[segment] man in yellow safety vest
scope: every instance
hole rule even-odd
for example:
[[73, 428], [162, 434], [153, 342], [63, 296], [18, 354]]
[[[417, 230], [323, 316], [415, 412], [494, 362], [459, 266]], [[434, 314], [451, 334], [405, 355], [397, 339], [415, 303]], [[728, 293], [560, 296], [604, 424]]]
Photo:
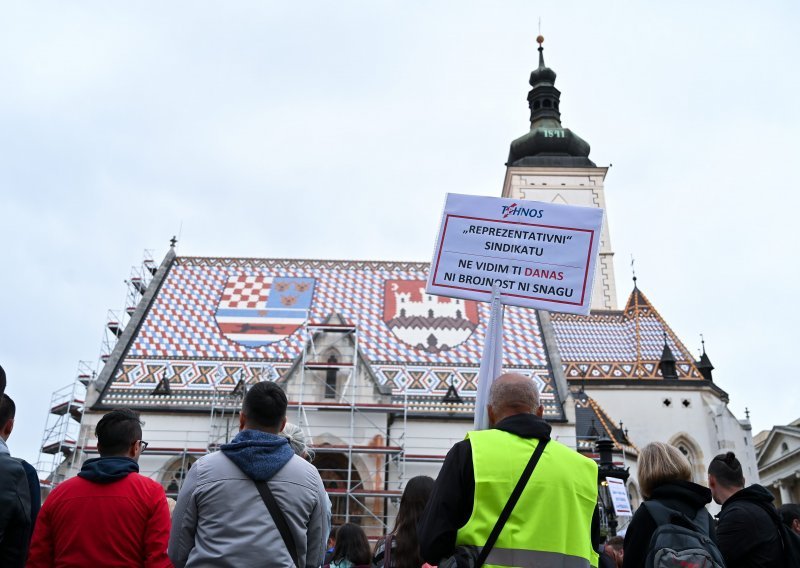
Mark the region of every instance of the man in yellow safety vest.
[[[551, 426], [542, 419], [543, 411], [538, 390], [531, 378], [509, 372], [497, 378], [491, 388], [488, 412], [491, 430], [469, 432], [466, 439], [456, 444], [447, 455], [418, 528], [421, 553], [425, 560], [434, 565], [453, 553], [457, 544], [483, 547], [537, 445], [550, 437]], [[556, 566], [570, 568], [596, 567], [598, 563], [599, 525], [597, 513], [597, 466], [594, 461], [555, 441], [549, 441], [534, 471], [489, 555], [485, 566], [512, 567]]]

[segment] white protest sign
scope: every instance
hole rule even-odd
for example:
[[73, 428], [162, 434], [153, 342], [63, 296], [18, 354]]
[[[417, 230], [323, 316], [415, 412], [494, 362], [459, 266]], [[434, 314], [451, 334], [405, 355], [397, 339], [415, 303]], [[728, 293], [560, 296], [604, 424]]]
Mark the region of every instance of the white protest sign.
[[628, 497], [627, 491], [623, 480], [617, 478], [607, 477], [606, 479], [609, 492], [613, 506], [617, 516], [632, 516], [631, 506]]
[[588, 314], [603, 215], [603, 209], [501, 198], [448, 194], [445, 205], [426, 290], [430, 294], [482, 301], [490, 301], [492, 286], [498, 286], [503, 304], [579, 314]]

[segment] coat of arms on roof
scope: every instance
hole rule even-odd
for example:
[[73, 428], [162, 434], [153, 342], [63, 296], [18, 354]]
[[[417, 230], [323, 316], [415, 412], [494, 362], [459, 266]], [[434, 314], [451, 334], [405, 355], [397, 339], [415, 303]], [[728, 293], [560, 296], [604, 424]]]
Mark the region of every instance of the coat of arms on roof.
[[295, 278], [239, 275], [228, 278], [219, 300], [215, 314], [217, 324], [223, 336], [244, 346], [254, 348], [281, 341], [292, 334], [307, 321], [312, 302], [315, 282], [314, 278]]
[[471, 336], [478, 324], [478, 309], [475, 301], [455, 299], [425, 294], [425, 280], [386, 280], [384, 288], [384, 309], [383, 320], [396, 337], [415, 349], [435, 353], [451, 349], [464, 342]]

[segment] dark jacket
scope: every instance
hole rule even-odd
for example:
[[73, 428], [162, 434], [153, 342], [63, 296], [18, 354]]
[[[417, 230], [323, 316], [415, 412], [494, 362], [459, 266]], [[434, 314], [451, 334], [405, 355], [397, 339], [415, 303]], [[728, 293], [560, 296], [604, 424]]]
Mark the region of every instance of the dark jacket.
[[0, 566], [12, 568], [24, 566], [28, 551], [28, 545], [32, 529], [30, 492], [28, 478], [25, 468], [20, 461], [4, 453], [0, 453]]
[[25, 471], [28, 483], [30, 499], [31, 530], [35, 525], [37, 516], [41, 507], [41, 488], [37, 470], [31, 465], [22, 459], [18, 459]]
[[[455, 547], [457, 532], [461, 527], [465, 526], [471, 517], [474, 499], [475, 485], [471, 443], [468, 439], [456, 443], [448, 453], [436, 481], [429, 501], [418, 526], [418, 535], [421, 555], [428, 563], [436, 565], [442, 558], [452, 555]], [[494, 428], [525, 438], [549, 439], [551, 426], [541, 418], [531, 414], [518, 414], [500, 421]], [[592, 545], [597, 549], [600, 541], [599, 517], [596, 509], [591, 528]]]
[[[710, 528], [710, 538], [717, 543], [713, 520], [706, 510], [705, 505], [711, 502], [711, 493], [709, 489], [694, 483], [686, 481], [675, 481], [662, 484], [654, 489], [649, 500], [657, 501], [670, 508], [683, 513], [692, 520], [698, 515], [708, 515]], [[640, 506], [635, 513], [627, 529], [624, 542], [624, 568], [638, 568], [644, 566], [649, 547], [650, 541], [657, 527], [656, 523], [645, 507]]]
[[138, 566], [148, 568], [172, 568], [166, 552], [171, 519], [164, 490], [156, 481], [138, 474], [138, 465], [133, 459], [122, 457], [103, 457], [86, 460], [78, 476], [57, 485], [43, 505], [36, 523], [27, 568], [74, 567]]
[[779, 568], [783, 566], [783, 555], [781, 542], [777, 527], [779, 518], [772, 502], [774, 498], [771, 493], [760, 485], [754, 484], [737, 492], [724, 503], [718, 517], [717, 534], [719, 547], [728, 568], [746, 567], [751, 568]]

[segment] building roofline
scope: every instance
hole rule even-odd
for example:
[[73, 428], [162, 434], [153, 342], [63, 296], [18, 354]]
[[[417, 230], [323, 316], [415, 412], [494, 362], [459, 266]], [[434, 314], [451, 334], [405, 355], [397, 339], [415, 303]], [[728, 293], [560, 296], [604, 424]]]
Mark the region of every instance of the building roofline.
[[125, 328], [120, 338], [115, 345], [108, 359], [96, 380], [89, 384], [90, 388], [87, 390], [86, 405], [93, 410], [103, 408], [102, 400], [107, 390], [112, 383], [119, 367], [124, 360], [148, 313], [176, 258], [175, 248], [170, 248], [161, 263]]

